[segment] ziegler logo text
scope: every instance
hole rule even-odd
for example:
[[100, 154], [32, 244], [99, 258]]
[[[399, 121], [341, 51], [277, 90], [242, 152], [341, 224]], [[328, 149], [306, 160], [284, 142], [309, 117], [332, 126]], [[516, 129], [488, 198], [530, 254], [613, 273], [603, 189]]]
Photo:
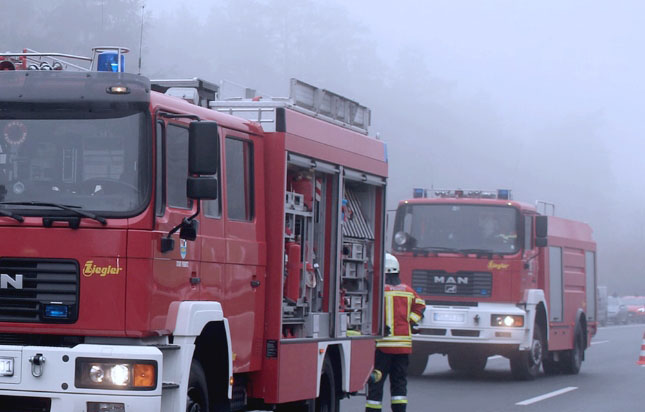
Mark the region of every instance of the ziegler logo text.
[[111, 265], [105, 266], [101, 266], [95, 265], [93, 261], [89, 259], [85, 264], [82, 272], [85, 277], [90, 277], [93, 275], [97, 275], [101, 277], [104, 277], [108, 275], [115, 275], [120, 273], [124, 269], [119, 267], [115, 267]]
[[495, 269], [499, 270], [506, 269], [509, 267], [509, 264], [503, 263], [496, 263], [493, 261], [489, 261], [488, 265], [488, 269], [490, 270]]

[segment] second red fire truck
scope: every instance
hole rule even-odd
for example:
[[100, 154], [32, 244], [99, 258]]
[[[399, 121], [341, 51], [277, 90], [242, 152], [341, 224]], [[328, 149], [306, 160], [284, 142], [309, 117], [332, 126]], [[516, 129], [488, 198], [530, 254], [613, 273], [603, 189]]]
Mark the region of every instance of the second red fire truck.
[[123, 72], [125, 48], [95, 48], [93, 58], [29, 51], [0, 54], [0, 396], [0, 410], [60, 412], [218, 411], [256, 409], [338, 411], [340, 398], [363, 388], [372, 368], [375, 340], [381, 333], [384, 209], [387, 168], [384, 143], [367, 135], [370, 110], [353, 101], [293, 79], [289, 98], [277, 99], [243, 95], [238, 100], [218, 101], [218, 86], [200, 79], [156, 81]]
[[509, 358], [512, 373], [516, 379], [534, 379], [542, 367], [547, 374], [564, 373], [578, 373], [587, 347], [596, 331], [596, 247], [590, 227], [584, 223], [538, 213], [535, 207], [512, 200], [508, 189], [493, 192], [456, 190], [431, 190], [415, 189], [415, 196], [411, 199], [400, 202], [396, 215], [392, 248], [401, 265], [401, 278], [426, 300], [427, 308], [419, 327], [420, 333], [414, 336], [410, 374], [421, 374], [425, 370], [428, 357], [432, 353], [446, 354], [452, 369], [473, 373], [484, 369], [490, 355], [501, 355]]

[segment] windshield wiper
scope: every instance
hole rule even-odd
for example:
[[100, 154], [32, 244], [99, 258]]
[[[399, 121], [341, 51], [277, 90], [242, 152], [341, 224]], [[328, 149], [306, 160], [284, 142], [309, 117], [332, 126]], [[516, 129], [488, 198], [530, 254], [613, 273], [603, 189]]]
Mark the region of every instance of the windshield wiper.
[[103, 225], [106, 225], [107, 223], [106, 219], [100, 216], [98, 216], [90, 212], [79, 210], [80, 206], [62, 204], [46, 202], [30, 201], [24, 202], [0, 202], [0, 205], [10, 205], [25, 206], [48, 207], [52, 207], [57, 208], [63, 210], [72, 212], [79, 216], [88, 218], [97, 221]]
[[460, 249], [462, 250], [459, 250], [465, 254], [476, 254], [478, 257], [486, 255], [490, 256], [491, 258], [495, 255], [500, 255], [501, 257], [502, 253], [493, 251], [494, 250], [486, 249], [480, 249], [474, 248], [472, 249]]
[[11, 218], [21, 223], [25, 220], [24, 219], [23, 217], [12, 212], [7, 210], [0, 209], [0, 215], [3, 216]]
[[426, 253], [424, 254], [441, 252], [446, 253], [455, 253], [464, 254], [461, 250], [453, 248], [438, 246], [429, 246], [427, 247], [418, 247], [412, 248], [412, 252], [417, 253]]

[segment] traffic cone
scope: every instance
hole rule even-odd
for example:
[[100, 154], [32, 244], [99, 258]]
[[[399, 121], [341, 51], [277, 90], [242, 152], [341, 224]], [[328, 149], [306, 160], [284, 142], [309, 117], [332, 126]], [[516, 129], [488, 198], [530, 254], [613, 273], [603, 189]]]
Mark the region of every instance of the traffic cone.
[[642, 342], [641, 347], [639, 359], [637, 363], [638, 365], [645, 366], [645, 333], [644, 333]]

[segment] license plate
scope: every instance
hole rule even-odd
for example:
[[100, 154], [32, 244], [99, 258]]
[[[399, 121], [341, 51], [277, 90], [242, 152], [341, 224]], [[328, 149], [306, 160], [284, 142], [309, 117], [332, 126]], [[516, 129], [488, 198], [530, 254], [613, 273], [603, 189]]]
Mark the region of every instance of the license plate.
[[465, 320], [465, 314], [461, 313], [446, 313], [440, 312], [438, 313], [434, 313], [433, 316], [434, 321], [443, 322], [456, 322], [463, 323]]
[[14, 359], [12, 358], [0, 358], [0, 376], [13, 376], [14, 374]]

